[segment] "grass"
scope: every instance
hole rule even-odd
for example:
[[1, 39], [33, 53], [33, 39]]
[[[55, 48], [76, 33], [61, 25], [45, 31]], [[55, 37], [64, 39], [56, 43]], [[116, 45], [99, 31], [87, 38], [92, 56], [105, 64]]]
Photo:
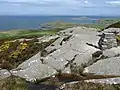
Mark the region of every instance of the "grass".
[[59, 30], [14, 30], [10, 31], [0, 32], [0, 39], [7, 39], [7, 38], [11, 39], [24, 38], [29, 38], [40, 37], [46, 35], [52, 35], [56, 34]]
[[105, 27], [105, 25], [101, 24], [82, 24], [78, 26], [84, 26], [90, 28], [94, 28], [98, 29], [98, 30], [106, 28]]
[[26, 81], [18, 77], [12, 76], [5, 79], [1, 80], [0, 81], [0, 90], [28, 90], [28, 89]]
[[[104, 84], [96, 83], [88, 82], [80, 81], [80, 82], [70, 85], [67, 84], [63, 90], [120, 90], [120, 85], [118, 84], [114, 84], [116, 85], [112, 84]], [[0, 81], [0, 90], [28, 90], [29, 87], [26, 85], [28, 85], [25, 80], [18, 77], [12, 76], [5, 79], [1, 80]], [[50, 83], [50, 85], [55, 85], [55, 82], [54, 84]], [[62, 84], [58, 85], [59, 86]]]
[[113, 85], [115, 84], [103, 84], [97, 83], [87, 82], [89, 83], [82, 81], [84, 82], [80, 82], [75, 84], [70, 85], [66, 85], [65, 90], [120, 90], [120, 85], [119, 84]]
[[78, 24], [79, 26], [79, 24], [67, 22], [60, 21], [57, 21], [53, 22], [47, 23], [40, 25], [43, 27], [49, 27], [49, 26], [55, 29], [64, 29], [77, 26]]

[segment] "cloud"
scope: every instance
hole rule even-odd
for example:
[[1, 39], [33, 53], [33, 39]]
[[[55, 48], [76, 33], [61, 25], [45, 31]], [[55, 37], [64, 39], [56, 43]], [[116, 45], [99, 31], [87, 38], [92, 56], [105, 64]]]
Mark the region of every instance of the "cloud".
[[28, 5], [38, 6], [42, 5], [55, 6], [71, 6], [69, 7], [74, 6], [72, 7], [79, 6], [88, 6], [85, 4], [88, 4], [88, 1], [86, 0], [63, 0], [65, 1], [59, 0], [16, 0], [18, 1], [14, 0], [0, 0], [0, 3], [9, 4], [15, 4]]
[[35, 2], [23, 1], [0, 1], [0, 4], [13, 4], [26, 5], [31, 5], [35, 6], [44, 5], [48, 5], [46, 3], [42, 2]]
[[[67, 15], [72, 14], [94, 14], [105, 13], [105, 14], [109, 13], [109, 14], [113, 12], [116, 13], [114, 12], [120, 13], [120, 8], [118, 4], [116, 5], [110, 5], [113, 4], [119, 3], [119, 1], [114, 1], [114, 2], [110, 0], [109, 1], [103, 0], [98, 0], [100, 1], [96, 0], [0, 0], [0, 14], [5, 14], [3, 13], [7, 14], [8, 13], [13, 14], [11, 13], [18, 14], [69, 14]], [[3, 9], [4, 7], [4, 11]], [[112, 12], [109, 12], [110, 11]]]
[[120, 5], [120, 1], [106, 1], [107, 4], [118, 5]]
[[88, 4], [89, 2], [85, 0], [84, 3]]
[[103, 0], [99, 1], [93, 0], [0, 0], [0, 4], [12, 4], [10, 5], [15, 4], [24, 5], [38, 7], [59, 7], [63, 8], [61, 7], [70, 8], [104, 8], [109, 7], [110, 8], [113, 6], [107, 4], [115, 4], [120, 3], [120, 1], [107, 1]]

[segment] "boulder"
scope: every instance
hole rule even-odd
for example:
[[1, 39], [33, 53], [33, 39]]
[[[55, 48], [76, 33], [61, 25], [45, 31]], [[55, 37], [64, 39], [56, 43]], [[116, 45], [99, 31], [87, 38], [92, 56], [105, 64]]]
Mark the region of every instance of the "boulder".
[[[66, 60], [70, 60], [69, 61], [73, 58], [76, 54], [77, 56], [74, 61], [75, 64], [76, 62], [76, 64], [81, 66], [82, 64], [87, 63], [90, 61], [95, 62], [93, 61], [92, 60], [92, 54], [96, 52], [96, 51], [100, 51], [100, 50], [94, 47], [88, 45], [85, 43], [91, 43], [97, 46], [97, 42], [99, 39], [100, 38], [96, 36], [96, 33], [98, 32], [94, 31], [90, 31], [86, 29], [88, 28], [81, 28], [79, 27], [75, 29], [72, 33], [73, 35], [63, 44], [53, 52], [48, 55], [47, 56], [43, 58], [42, 56], [42, 58], [48, 65], [56, 69], [57, 70], [63, 70], [63, 72], [69, 72], [70, 74], [70, 68], [68, 67], [67, 66], [65, 70], [65, 65], [69, 62]], [[50, 46], [46, 48], [47, 52], [49, 48], [54, 47], [55, 47], [60, 44], [61, 41], [59, 37], [59, 39], [55, 41], [58, 43], [53, 42], [54, 46]], [[68, 30], [67, 33], [66, 31], [65, 31], [67, 35]]]
[[110, 49], [107, 49], [103, 51], [103, 55], [108, 58], [113, 57], [115, 57], [120, 56], [120, 46], [116, 47], [114, 47]]
[[13, 75], [18, 76], [27, 80], [27, 81], [34, 82], [34, 81], [43, 79], [51, 76], [57, 73], [56, 70], [49, 66], [45, 64], [42, 64], [40, 60], [40, 56], [39, 53], [37, 54], [28, 60], [19, 65], [17, 68], [10, 71]]
[[4, 69], [0, 69], [0, 80], [4, 79], [10, 76], [11, 76], [11, 74], [8, 70]]
[[119, 33], [120, 32], [120, 28], [108, 28], [101, 32], [102, 33], [109, 33], [118, 32]]
[[88, 67], [85, 68], [84, 72], [93, 73], [99, 75], [118, 75], [119, 77], [120, 73], [120, 66], [119, 68], [120, 62], [120, 57], [113, 57], [109, 58], [100, 60], [92, 65]]

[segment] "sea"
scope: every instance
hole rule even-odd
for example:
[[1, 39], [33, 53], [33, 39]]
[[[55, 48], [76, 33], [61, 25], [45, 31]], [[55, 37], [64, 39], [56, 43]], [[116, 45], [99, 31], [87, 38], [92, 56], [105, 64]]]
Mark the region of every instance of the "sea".
[[[107, 18], [116, 18], [116, 16], [0, 16], [0, 31], [11, 30], [26, 29], [40, 29], [41, 24], [52, 22], [58, 21], [67, 22], [74, 23], [87, 24], [91, 24], [98, 23], [96, 22], [100, 19]], [[117, 18], [120, 18], [120, 16], [117, 16]]]

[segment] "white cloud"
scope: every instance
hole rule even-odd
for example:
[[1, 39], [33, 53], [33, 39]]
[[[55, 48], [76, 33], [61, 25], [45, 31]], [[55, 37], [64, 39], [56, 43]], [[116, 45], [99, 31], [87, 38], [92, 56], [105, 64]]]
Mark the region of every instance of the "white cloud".
[[27, 3], [25, 4], [29, 3], [28, 4], [30, 3], [33, 4], [31, 3], [36, 4], [45, 4], [44, 1], [40, 0], [0, 0], [0, 3], [11, 3], [22, 4]]
[[[104, 13], [109, 13], [109, 14], [113, 12], [107, 12], [110, 10], [114, 12], [116, 11], [116, 13], [120, 13], [119, 7], [118, 3], [120, 3], [120, 1], [102, 0], [97, 1], [99, 0], [0, 0], [0, 15], [1, 13], [5, 14], [7, 13], [14, 14], [12, 13], [19, 14], [69, 14], [67, 15], [72, 14], [93, 14]], [[110, 5], [112, 4], [118, 4], [116, 5]]]
[[52, 4], [53, 6], [56, 5], [69, 5], [67, 6], [72, 5], [82, 5], [88, 3], [88, 1], [86, 0], [0, 0], [0, 3], [12, 3], [16, 4], [14, 3], [19, 4]]
[[111, 4], [116, 5], [114, 4], [119, 5], [120, 5], [120, 1], [106, 1], [107, 4]]
[[84, 3], [88, 4], [89, 2], [85, 0]]

